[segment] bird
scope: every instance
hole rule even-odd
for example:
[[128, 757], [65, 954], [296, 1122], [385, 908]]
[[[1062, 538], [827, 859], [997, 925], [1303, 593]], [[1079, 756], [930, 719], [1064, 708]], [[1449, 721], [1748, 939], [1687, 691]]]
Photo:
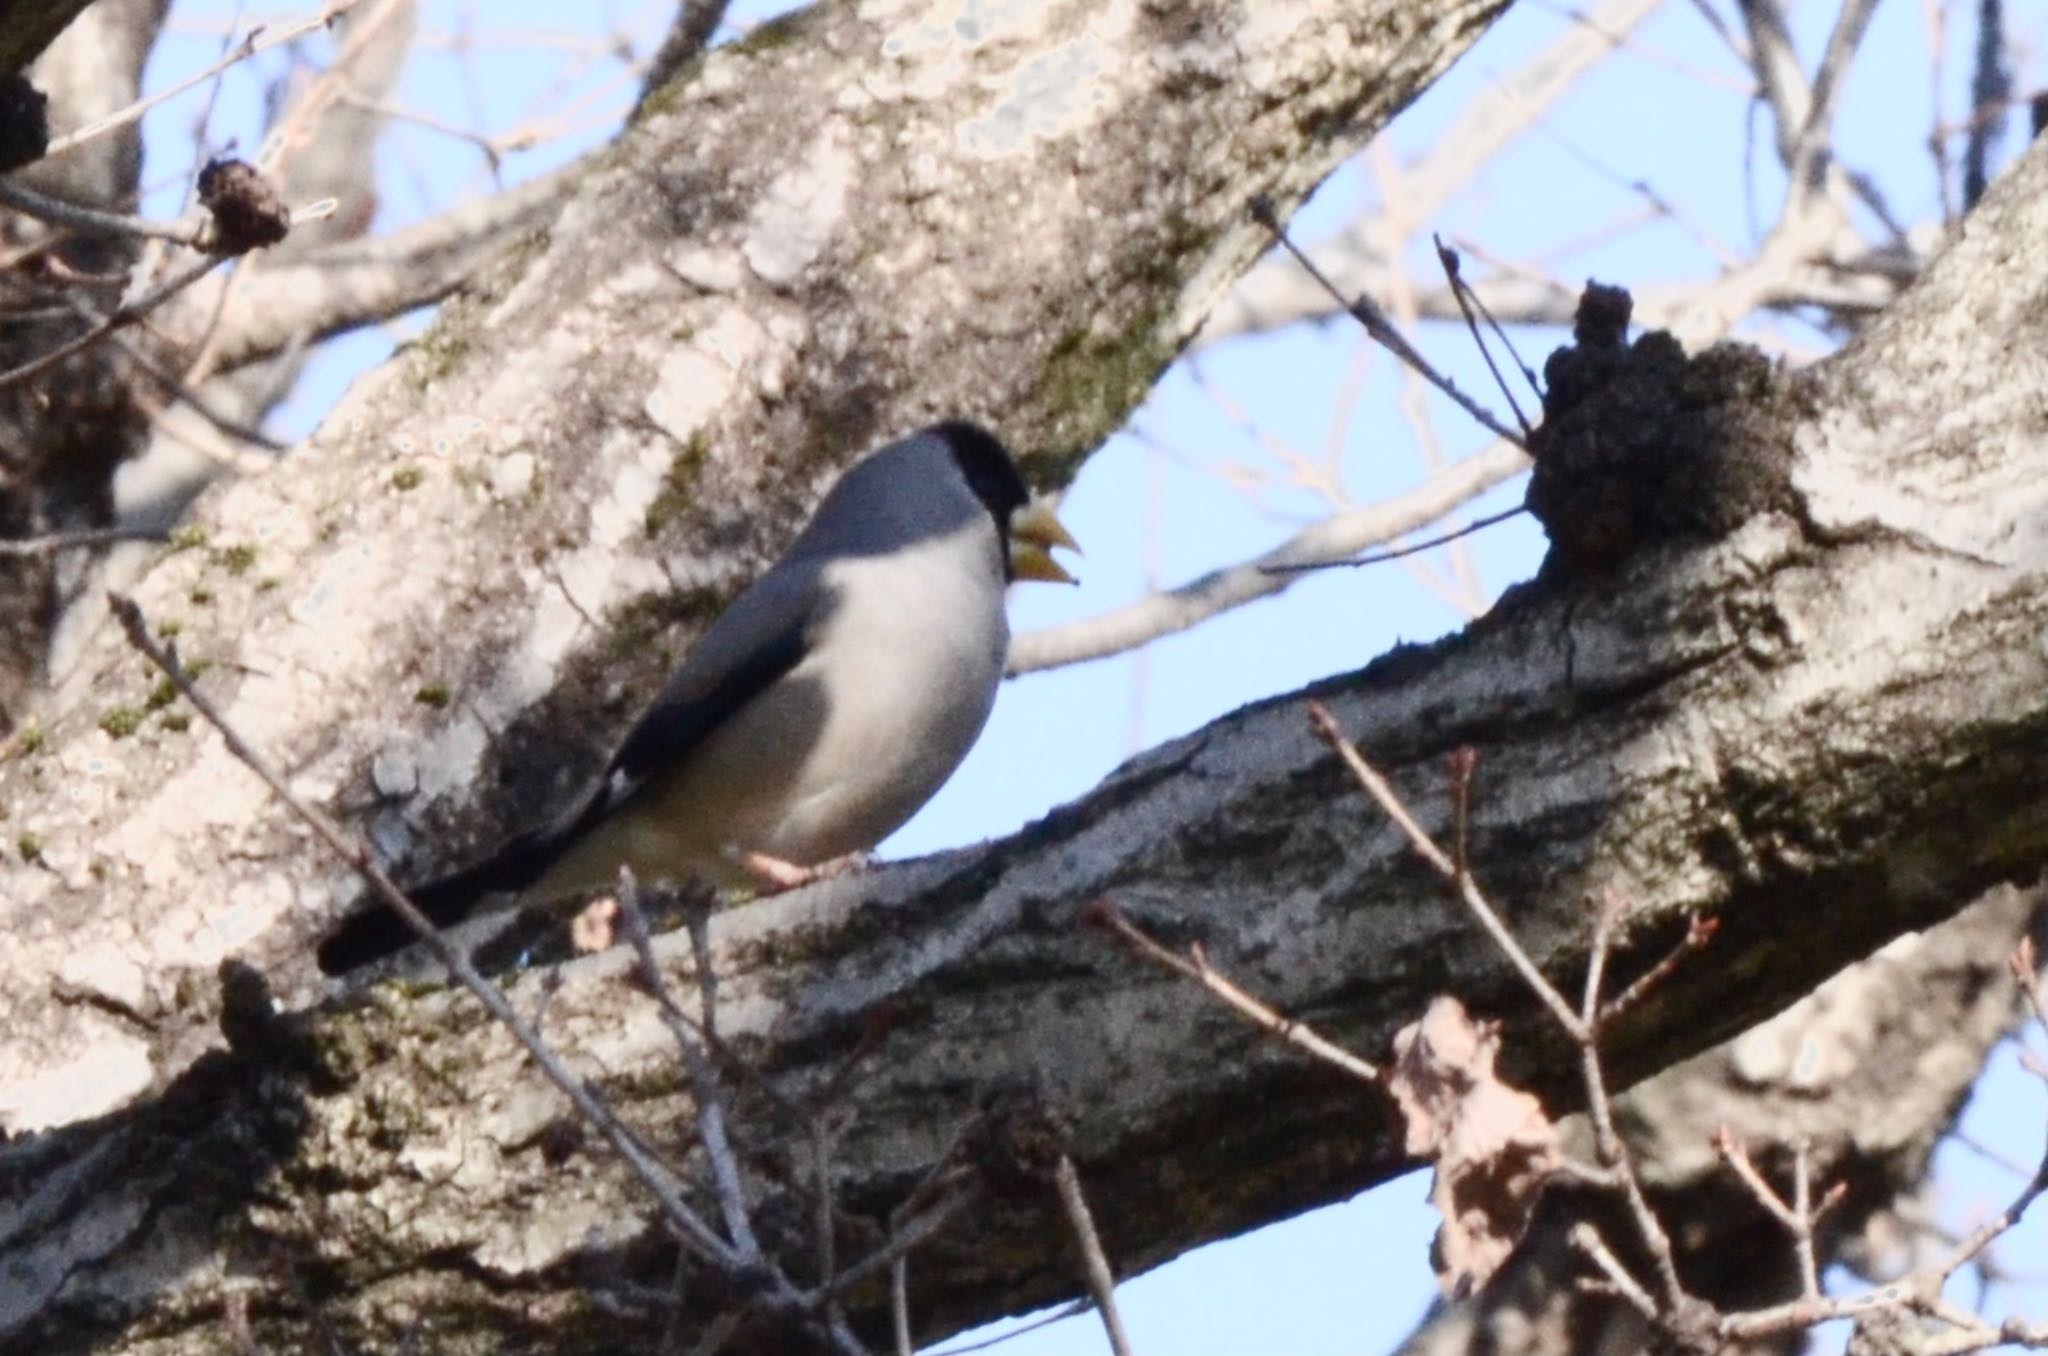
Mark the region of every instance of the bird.
[[[841, 476], [786, 551], [715, 619], [623, 739], [595, 782], [560, 813], [471, 865], [406, 892], [436, 926], [448, 927], [499, 897], [513, 905], [551, 901], [616, 884], [622, 864], [640, 880], [700, 877], [718, 885], [756, 877], [777, 885], [800, 883], [808, 870], [866, 852], [912, 816], [960, 765], [990, 716], [1007, 657], [1006, 585], [1017, 580], [1076, 582], [1051, 551], [1080, 548], [1049, 506], [1033, 496], [1008, 448], [985, 426], [959, 419], [938, 423], [870, 452]], [[332, 976], [382, 960], [418, 939], [393, 911], [374, 903], [348, 915], [317, 949], [320, 970]]]

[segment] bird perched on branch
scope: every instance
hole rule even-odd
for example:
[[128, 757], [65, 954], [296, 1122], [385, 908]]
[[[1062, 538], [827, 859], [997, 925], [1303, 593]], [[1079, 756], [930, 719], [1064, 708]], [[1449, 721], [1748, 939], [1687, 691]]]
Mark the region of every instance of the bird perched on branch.
[[[1073, 582], [1050, 551], [1077, 544], [1048, 508], [1034, 501], [1010, 453], [992, 433], [972, 423], [952, 420], [871, 452], [842, 476], [787, 551], [713, 622], [629, 733], [594, 786], [552, 821], [512, 839], [489, 858], [408, 892], [438, 926], [461, 921], [492, 897], [536, 903], [610, 886], [625, 864], [642, 880], [700, 875], [719, 883], [747, 873], [781, 886], [801, 882], [809, 869], [871, 848], [923, 806], [966, 756], [991, 711], [1009, 647], [1004, 588], [1015, 579]], [[332, 975], [381, 959], [415, 939], [396, 914], [375, 905], [351, 916], [319, 947], [319, 966]]]

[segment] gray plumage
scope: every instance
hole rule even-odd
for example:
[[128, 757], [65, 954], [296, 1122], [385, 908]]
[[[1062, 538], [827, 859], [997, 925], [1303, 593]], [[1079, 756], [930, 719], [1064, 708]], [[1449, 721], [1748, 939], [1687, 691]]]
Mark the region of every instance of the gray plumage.
[[[460, 920], [491, 895], [542, 901], [613, 885], [623, 862], [643, 880], [699, 875], [730, 883], [735, 850], [806, 867], [871, 848], [914, 814], [956, 769], [987, 722], [1009, 646], [1003, 591], [1013, 577], [1063, 578], [1044, 548], [1072, 541], [1042, 509], [1023, 515], [1030, 494], [1001, 442], [977, 426], [957, 422], [935, 426], [871, 453], [842, 476], [789, 549], [712, 624], [628, 735], [596, 784], [565, 812], [476, 865], [409, 892], [438, 925]], [[376, 960], [413, 939], [397, 916], [375, 908], [353, 915], [320, 949], [321, 968], [334, 973]], [[1013, 525], [1029, 543], [1013, 550]]]

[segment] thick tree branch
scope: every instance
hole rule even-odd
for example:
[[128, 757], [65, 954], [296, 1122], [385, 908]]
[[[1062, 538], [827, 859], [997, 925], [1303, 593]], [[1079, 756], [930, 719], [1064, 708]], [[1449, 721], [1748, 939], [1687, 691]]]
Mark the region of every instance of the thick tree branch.
[[40, 54], [91, 0], [32, 0], [6, 6], [4, 20], [0, 20], [0, 75], [10, 75], [22, 70]]
[[[1123, 33], [1098, 85], [1142, 112], [1030, 102], [993, 118], [1027, 39], [899, 28], [890, 44], [847, 9], [816, 12], [771, 47], [716, 53], [585, 182], [537, 257], [352, 396], [306, 456], [208, 506], [220, 536], [166, 560], [140, 592], [210, 672], [221, 707], [307, 797], [350, 810], [393, 856], [456, 855], [484, 816], [446, 805], [500, 766], [510, 815], [553, 796], [612, 693], [644, 692], [665, 658], [648, 614], [693, 620], [777, 543], [829, 467], [935, 409], [996, 413], [1018, 444], [1069, 457], [1105, 431], [1260, 243], [1240, 212], [1249, 185], [1289, 201], [1346, 148], [1299, 139], [1331, 118], [1365, 125], [1448, 57], [1439, 41], [1387, 45], [1413, 18], [1309, 6], [1209, 15], [1161, 33], [1135, 5], [1080, 33], [1032, 33], [1073, 61]], [[1435, 833], [1450, 819], [1448, 755], [1478, 749], [1468, 856], [1546, 975], [1584, 964], [1591, 903], [1612, 886], [1639, 907], [1613, 961], [1616, 987], [1664, 954], [1690, 914], [1717, 914], [1716, 964], [1683, 967], [1609, 1034], [1616, 1077], [1638, 1078], [1779, 1008], [1844, 962], [2047, 860], [2048, 488], [2037, 473], [2048, 422], [2048, 151], [2037, 148], [1992, 193], [1930, 275], [1840, 358], [1789, 385], [1749, 365], [1723, 436], [1789, 466], [1788, 495], [1711, 542], [1645, 544], [1597, 580], [1550, 575], [1450, 642], [1400, 653], [1315, 692]], [[318, 1325], [391, 1347], [419, 1317], [581, 1350], [639, 1342], [668, 1319], [622, 1301], [675, 1271], [634, 1180], [560, 1129], [566, 1108], [465, 996], [397, 987], [214, 1047], [209, 969], [231, 952], [267, 967], [288, 1004], [316, 991], [304, 943], [351, 893], [217, 746], [154, 724], [130, 655], [102, 653], [63, 694], [46, 749], [0, 771], [38, 860], [0, 868], [5, 1022], [0, 1111], [21, 1128], [126, 1110], [7, 1146], [0, 1183], [35, 1230], [8, 1238], [10, 1340], [206, 1340], [235, 1257], [318, 1283], [319, 1313], [278, 1289], [261, 1337], [289, 1347]], [[1118, 1272], [1363, 1185], [1399, 1166], [1373, 1100], [1103, 942], [1080, 920], [1105, 893], [1156, 937], [1193, 942], [1280, 1011], [1369, 1056], [1446, 986], [1508, 1023], [1523, 1082], [1562, 1102], [1575, 1081], [1518, 983], [1357, 795], [1286, 697], [1135, 760], [1091, 796], [1002, 845], [833, 881], [714, 919], [723, 1042], [766, 1092], [731, 1108], [734, 1143], [772, 1141], [779, 1109], [830, 1091], [841, 1118], [833, 1197], [850, 1232], [887, 1218], [992, 1088], [1028, 1084], [1060, 1114]], [[692, 1114], [686, 1079], [626, 954], [608, 953], [508, 987], [636, 1125], [671, 1127]], [[1072, 1289], [1045, 1192], [994, 1199], [916, 1258], [910, 1311], [920, 1338]], [[844, 1297], [864, 1331], [887, 1332], [886, 1285]], [[677, 985], [694, 979], [686, 940], [654, 944]], [[1027, 193], [1052, 141], [1067, 190]], [[195, 1191], [192, 1163], [234, 1165]]]

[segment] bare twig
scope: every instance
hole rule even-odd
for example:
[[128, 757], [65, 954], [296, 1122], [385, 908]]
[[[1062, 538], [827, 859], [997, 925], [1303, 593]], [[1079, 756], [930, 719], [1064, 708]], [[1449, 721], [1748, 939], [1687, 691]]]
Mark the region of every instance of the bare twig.
[[2038, 1025], [2044, 1033], [2048, 1033], [2048, 1001], [2044, 996], [2039, 977], [2038, 959], [2035, 946], [2030, 937], [2023, 937], [2008, 962], [2008, 966]]
[[51, 141], [45, 156], [56, 156], [83, 143], [141, 119], [152, 108], [212, 78], [236, 64], [262, 52], [294, 41], [331, 24], [354, 7], [361, 0], [333, 0], [319, 13], [272, 31], [261, 25], [252, 26], [242, 42], [220, 60], [177, 83]]
[[168, 539], [162, 529], [139, 527], [106, 527], [64, 531], [17, 539], [0, 539], [0, 558], [7, 558], [51, 554], [67, 550], [99, 547], [127, 541], [163, 541]]
[[173, 221], [160, 221], [86, 206], [44, 194], [12, 180], [0, 179], [0, 205], [47, 223], [75, 230], [163, 240], [197, 248], [207, 234], [208, 217], [200, 214]]
[[1815, 1211], [1811, 1200], [1809, 1147], [1803, 1142], [1794, 1146], [1794, 1191], [1789, 1202], [1762, 1176], [1740, 1141], [1725, 1124], [1717, 1130], [1714, 1141], [1716, 1151], [1748, 1189], [1752, 1197], [1791, 1236], [1799, 1264], [1803, 1293], [1808, 1299], [1820, 1298], [1818, 1265], [1814, 1249], [1814, 1226], [1829, 1202], [1824, 1199], [1822, 1211]]
[[2011, 94], [2012, 78], [2007, 66], [2003, 0], [1979, 0], [1976, 49], [1972, 68], [1970, 129], [1963, 157], [1963, 207], [1966, 212], [1975, 207], [1990, 182], [1990, 152], [2004, 129], [2003, 111]]
[[1471, 871], [1469, 855], [1470, 795], [1478, 764], [1477, 750], [1468, 745], [1454, 750], [1448, 760], [1455, 798], [1454, 864], [1460, 875], [1469, 875]]
[[899, 1256], [891, 1263], [890, 1278], [891, 1317], [896, 1356], [914, 1356], [914, 1348], [909, 1319], [907, 1283], [907, 1259]]
[[830, 1176], [830, 1158], [833, 1135], [823, 1115], [811, 1117], [807, 1129], [808, 1167], [813, 1186], [813, 1225], [816, 1273], [819, 1285], [829, 1285], [836, 1271], [836, 1245], [835, 1208]]
[[1008, 668], [1014, 674], [1052, 668], [1118, 653], [1157, 638], [1187, 630], [1213, 616], [1282, 591], [1295, 580], [1283, 567], [1312, 561], [1346, 560], [1369, 547], [1388, 542], [1437, 520], [1478, 495], [1528, 469], [1527, 454], [1509, 443], [1500, 443], [1453, 464], [1409, 492], [1386, 502], [1337, 513], [1305, 528], [1287, 542], [1248, 561], [1216, 570], [1184, 585], [1159, 592], [1103, 616], [1018, 636], [1012, 645]]
[[1711, 916], [1694, 915], [1688, 921], [1687, 934], [1649, 970], [1638, 978], [1619, 994], [1607, 1001], [1599, 1014], [1599, 1022], [1604, 1026], [1632, 1009], [1673, 973], [1691, 955], [1705, 948], [1719, 930], [1719, 920]]
[[1981, 1254], [1994, 1240], [2014, 1227], [2036, 1199], [2048, 1188], [2048, 1151], [2044, 1151], [2043, 1159], [2034, 1174], [2011, 1204], [1997, 1215], [1981, 1224], [1959, 1243], [1950, 1257], [1941, 1267], [1940, 1276], [1943, 1281]]
[[[629, 866], [620, 866], [617, 897], [623, 929], [633, 951], [642, 987], [654, 1000], [684, 1062], [697, 1106], [697, 1133], [711, 1167], [716, 1194], [729, 1237], [739, 1258], [751, 1264], [762, 1255], [753, 1227], [738, 1164], [727, 1135], [725, 1094], [716, 1072], [670, 990], [653, 953], [651, 937], [639, 901], [637, 884]], [[700, 971], [709, 960], [699, 957]]]
[[[262, 430], [234, 417], [180, 375], [161, 364], [142, 346], [116, 334], [109, 338], [122, 354], [170, 397], [186, 406], [218, 434], [273, 453], [284, 453], [289, 446], [266, 435]], [[227, 464], [239, 464], [243, 458], [228, 447]]]
[[[229, 369], [285, 350], [299, 337], [317, 338], [386, 319], [437, 300], [511, 249], [524, 234], [552, 215], [581, 169], [580, 163], [448, 210], [435, 217], [380, 238], [317, 246], [293, 257], [261, 260], [224, 306], [216, 338], [216, 368]], [[210, 310], [220, 301], [214, 296], [205, 303]]]
[[1558, 990], [1551, 985], [1499, 917], [1471, 877], [1447, 855], [1408, 810], [1388, 781], [1361, 756], [1355, 746], [1345, 738], [1328, 709], [1313, 699], [1307, 703], [1311, 725], [1344, 762], [1359, 783], [1408, 838], [1412, 847], [1450, 884], [1530, 988], [1574, 1041], [1583, 1042], [1587, 1034], [1584, 1024]]
[[893, 1266], [895, 1262], [934, 1238], [963, 1213], [981, 1201], [983, 1193], [977, 1183], [970, 1182], [958, 1187], [934, 1204], [892, 1229], [889, 1243], [849, 1266], [818, 1292], [820, 1297], [828, 1298], [844, 1294]]
[[736, 1307], [718, 1315], [707, 1325], [699, 1339], [689, 1350], [689, 1356], [716, 1356], [737, 1332], [744, 1319], [744, 1309]]
[[1625, 906], [1620, 894], [1609, 891], [1597, 911], [1588, 976], [1577, 1030], [1571, 1033], [1579, 1048], [1580, 1076], [1586, 1094], [1587, 1114], [1601, 1163], [1615, 1171], [1636, 1232], [1656, 1270], [1661, 1313], [1669, 1319], [1688, 1312], [1693, 1304], [1678, 1277], [1675, 1248], [1647, 1199], [1625, 1143], [1615, 1125], [1612, 1103], [1599, 1050], [1600, 1020], [1605, 963]]
[[1268, 574], [1296, 574], [1342, 568], [1353, 568], [1395, 561], [1460, 541], [1488, 528], [1510, 520], [1528, 512], [1526, 505], [1518, 505], [1512, 508], [1477, 518], [1451, 531], [1420, 541], [1358, 557], [1335, 560], [1263, 565], [1261, 569]]
[[676, 8], [675, 18], [650, 64], [634, 111], [636, 115], [646, 100], [681, 69], [708, 49], [728, 7], [728, 0], [683, 0]]
[[[1618, 898], [1610, 897], [1599, 910], [1581, 1010], [1576, 1012], [1544, 976], [1479, 889], [1472, 875], [1442, 850], [1412, 814], [1386, 778], [1371, 766], [1342, 733], [1328, 709], [1318, 702], [1307, 703], [1312, 726], [1345, 763], [1359, 783], [1408, 838], [1412, 847], [1453, 886], [1466, 906], [1579, 1050], [1581, 1077], [1601, 1165], [1615, 1173], [1642, 1242], [1657, 1270], [1659, 1312], [1668, 1316], [1689, 1313], [1696, 1303], [1685, 1292], [1677, 1274], [1674, 1247], [1646, 1199], [1617, 1130], [1598, 1050], [1601, 983], [1620, 909]], [[1469, 768], [1459, 780], [1469, 780]]]
[[1526, 451], [1525, 440], [1436, 369], [1391, 323], [1373, 300], [1363, 293], [1348, 299], [1292, 240], [1269, 202], [1261, 197], [1251, 204], [1252, 215], [1336, 303], [1362, 325], [1367, 333], [1489, 431]]
[[81, 334], [49, 351], [0, 374], [0, 391], [28, 381], [97, 343], [117, 330], [138, 321], [164, 302], [212, 271], [223, 259], [208, 256], [200, 258], [135, 299], [123, 303]]
[[1108, 928], [1142, 957], [1197, 982], [1255, 1024], [1312, 1055], [1367, 1082], [1376, 1084], [1380, 1076], [1377, 1067], [1328, 1041], [1305, 1024], [1286, 1017], [1251, 996], [1211, 967], [1199, 947], [1191, 949], [1190, 956], [1181, 956], [1168, 949], [1126, 919], [1110, 900], [1098, 900], [1089, 911], [1089, 920]]
[[1589, 1223], [1581, 1222], [1573, 1226], [1568, 1236], [1570, 1244], [1599, 1269], [1609, 1286], [1653, 1323], [1661, 1317], [1655, 1301], [1614, 1255], [1595, 1227]]
[[1055, 1168], [1055, 1184], [1062, 1206], [1083, 1258], [1085, 1279], [1094, 1300], [1114, 1356], [1131, 1356], [1131, 1348], [1115, 1303], [1113, 1273], [1103, 1250], [1071, 1158], [1062, 1153]]
[[964, 1345], [946, 1348], [933, 1352], [930, 1356], [967, 1356], [972, 1353], [991, 1349], [1030, 1333], [1088, 1312], [1092, 1304], [1086, 1300], [1077, 1300], [1050, 1312], [1031, 1322], [1005, 1332]]
[[1868, 26], [1876, 0], [1845, 0], [1838, 14], [1811, 86], [1811, 103], [1802, 126], [1797, 131], [1790, 168], [1794, 180], [1812, 182], [1828, 160], [1829, 127], [1839, 89]]
[[[1468, 331], [1503, 396], [1507, 400], [1526, 441], [1533, 433], [1533, 428], [1501, 373], [1479, 328], [1474, 309], [1475, 298], [1463, 280], [1458, 253], [1444, 244], [1440, 234], [1432, 237], [1440, 265], [1467, 324]], [[1489, 314], [1488, 319], [1496, 336], [1508, 350], [1528, 384], [1540, 397], [1541, 389], [1532, 370], [1515, 353], [1505, 334]]]
[[[1534, 115], [1568, 95], [1593, 67], [1608, 59], [1628, 33], [1659, 8], [1656, 0], [1601, 0], [1529, 58], [1489, 82], [1463, 104], [1448, 130], [1422, 155], [1402, 167], [1401, 214], [1410, 221], [1432, 221], [1450, 199], [1479, 180], [1486, 165], [1530, 128]], [[1201, 338], [1205, 344], [1238, 334], [1262, 332], [1330, 313], [1325, 294], [1275, 255], [1257, 264], [1207, 320]], [[1319, 243], [1313, 251], [1326, 272], [1338, 277], [1345, 292], [1367, 292], [1386, 276], [1389, 262], [1376, 244], [1385, 234], [1379, 219], [1352, 222], [1336, 239]], [[1434, 317], [1449, 318], [1457, 313], [1447, 292], [1419, 297], [1419, 309]], [[1560, 312], [1560, 323], [1570, 323], [1570, 296]]]

